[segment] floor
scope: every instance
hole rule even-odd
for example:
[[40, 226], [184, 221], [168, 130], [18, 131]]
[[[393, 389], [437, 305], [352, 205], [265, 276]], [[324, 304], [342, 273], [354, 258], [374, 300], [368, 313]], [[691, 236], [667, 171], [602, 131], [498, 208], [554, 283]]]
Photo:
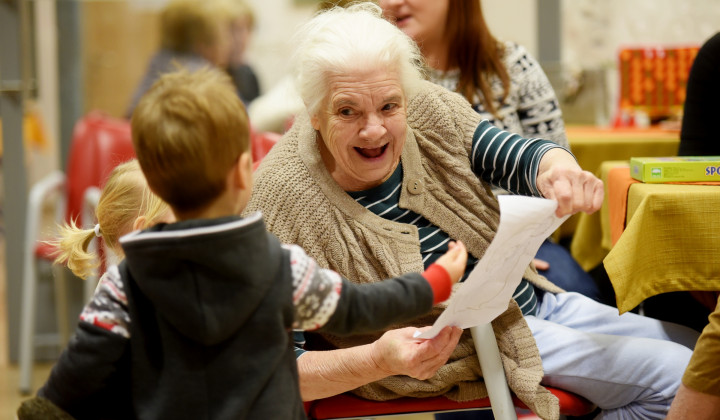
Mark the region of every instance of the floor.
[[[19, 368], [15, 365], [5, 364], [0, 365], [0, 420], [10, 420], [15, 417], [15, 413], [21, 402], [31, 396], [23, 395], [18, 391], [19, 377]], [[52, 367], [51, 363], [36, 364], [33, 373], [33, 395], [46, 379]]]
[[[2, 364], [0, 367], [0, 420], [10, 420], [14, 419], [16, 410], [23, 401], [31, 396], [21, 395], [18, 390], [19, 376], [19, 370], [17, 365], [12, 365]], [[52, 363], [42, 363], [35, 365], [33, 372], [33, 395], [46, 379], [52, 367]], [[415, 414], [391, 417], [394, 419], [403, 420], [433, 420], [434, 416], [427, 414]]]

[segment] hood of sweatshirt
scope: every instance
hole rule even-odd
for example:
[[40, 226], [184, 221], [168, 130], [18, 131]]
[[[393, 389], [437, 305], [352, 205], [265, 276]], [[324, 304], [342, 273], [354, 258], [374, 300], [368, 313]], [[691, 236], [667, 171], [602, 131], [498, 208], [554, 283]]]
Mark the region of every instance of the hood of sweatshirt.
[[273, 279], [280, 268], [282, 251], [276, 238], [267, 232], [260, 213], [255, 213], [246, 218], [230, 217], [215, 219], [199, 219], [159, 225], [144, 231], [137, 231], [124, 236], [120, 240], [129, 272], [140, 290], [154, 305], [159, 314], [185, 336], [204, 345], [213, 345], [223, 341], [235, 333], [256, 310], [268, 293], [272, 293]]

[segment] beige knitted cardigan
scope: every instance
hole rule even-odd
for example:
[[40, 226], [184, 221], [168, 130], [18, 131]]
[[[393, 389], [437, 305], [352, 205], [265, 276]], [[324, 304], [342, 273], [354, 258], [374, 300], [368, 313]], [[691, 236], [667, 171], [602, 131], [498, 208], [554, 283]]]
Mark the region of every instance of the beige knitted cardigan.
[[[322, 266], [335, 270], [356, 283], [373, 282], [411, 272], [423, 271], [417, 227], [383, 219], [361, 206], [339, 187], [324, 166], [316, 142], [316, 134], [305, 115], [298, 118], [293, 127], [264, 159], [257, 171], [254, 193], [245, 213], [262, 210], [268, 228], [284, 242], [298, 244]], [[480, 259], [493, 237], [499, 220], [498, 205], [487, 184], [480, 181], [471, 170], [469, 159], [472, 135], [481, 118], [462, 97], [428, 82], [408, 103], [407, 137], [401, 158], [404, 173], [399, 206], [422, 215], [455, 239], [463, 241], [471, 254]], [[515, 302], [511, 301], [507, 310], [492, 323], [511, 390], [543, 419], [559, 418], [557, 399], [539, 384], [543, 374], [541, 360], [531, 332]], [[366, 398], [384, 400], [405, 396], [423, 397], [444, 395], [453, 400], [464, 401], [488, 396], [470, 335], [466, 333], [448, 362], [429, 380], [421, 381], [405, 376], [390, 377], [359, 388], [354, 392]], [[328, 341], [340, 348], [368, 343], [378, 338], [380, 334], [345, 337], [324, 336]], [[554, 292], [562, 291], [529, 267], [524, 276], [538, 287]], [[432, 313], [410, 324], [418, 326], [430, 325], [443, 308], [437, 306]]]

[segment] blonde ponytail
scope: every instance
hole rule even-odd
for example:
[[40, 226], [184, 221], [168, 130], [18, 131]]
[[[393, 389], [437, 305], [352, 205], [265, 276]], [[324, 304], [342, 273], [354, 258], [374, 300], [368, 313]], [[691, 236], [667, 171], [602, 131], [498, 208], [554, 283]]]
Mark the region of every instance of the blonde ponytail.
[[168, 205], [151, 192], [136, 159], [117, 165], [110, 174], [101, 194], [95, 213], [96, 218], [99, 224], [89, 229], [79, 228], [74, 221], [59, 227], [59, 235], [57, 239], [45, 242], [57, 248], [55, 263], [66, 264], [76, 276], [86, 279], [100, 264], [99, 256], [89, 251], [90, 242], [97, 237], [99, 244], [101, 239], [117, 256], [123, 257], [122, 249], [118, 243], [118, 238], [132, 230], [136, 219], [141, 216], [145, 216], [145, 224], [140, 228], [146, 228], [167, 217], [170, 212]]
[[77, 276], [84, 279], [91, 275], [94, 269], [99, 266], [99, 259], [97, 254], [89, 252], [89, 248], [91, 241], [96, 238], [95, 229], [83, 229], [78, 227], [73, 220], [69, 224], [59, 227], [59, 235], [58, 239], [46, 242], [55, 247], [57, 251], [54, 262], [57, 264], [66, 264], [71, 271]]

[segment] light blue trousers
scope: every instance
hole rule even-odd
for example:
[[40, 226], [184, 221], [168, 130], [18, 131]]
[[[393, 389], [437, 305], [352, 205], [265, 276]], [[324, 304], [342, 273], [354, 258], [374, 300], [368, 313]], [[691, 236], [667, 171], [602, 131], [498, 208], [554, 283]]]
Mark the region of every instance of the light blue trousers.
[[699, 333], [686, 327], [630, 313], [619, 315], [616, 308], [602, 304], [577, 293], [569, 292], [558, 294], [545, 293], [537, 316], [525, 316], [526, 320], [534, 335], [544, 367], [544, 384], [570, 391], [585, 397], [603, 409], [598, 419], [664, 419], [681, 381]]

